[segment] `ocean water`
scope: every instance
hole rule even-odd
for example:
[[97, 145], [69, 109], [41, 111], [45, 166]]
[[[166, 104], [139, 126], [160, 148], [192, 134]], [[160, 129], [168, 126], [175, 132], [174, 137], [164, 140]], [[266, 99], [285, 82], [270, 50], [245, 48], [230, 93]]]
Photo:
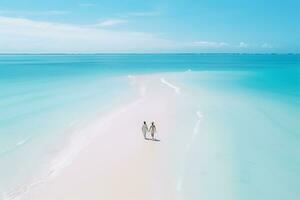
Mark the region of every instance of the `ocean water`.
[[[299, 189], [300, 169], [300, 63], [281, 62], [281, 66], [273, 65], [273, 61], [269, 63], [252, 63], [254, 67], [222, 69], [196, 72], [190, 72], [178, 77], [174, 77], [170, 80], [179, 85], [189, 101], [194, 105], [196, 124], [198, 130], [193, 135], [189, 134], [180, 137], [179, 141], [186, 141], [189, 147], [182, 157], [184, 163], [179, 171], [180, 175], [180, 194], [183, 199], [238, 199], [249, 200], [253, 199], [260, 200], [270, 199], [274, 200], [287, 199], [298, 199], [300, 195]], [[252, 65], [248, 61], [246, 65]]]
[[0, 58], [0, 178], [0, 193], [12, 190], [26, 190], [26, 185], [35, 181], [35, 175], [43, 172], [50, 164], [54, 158], [58, 155], [70, 138], [78, 130], [94, 118], [111, 110], [134, 98], [134, 92], [129, 84], [127, 78], [118, 77], [111, 73], [98, 68], [94, 64], [84, 63], [85, 57], [79, 58], [76, 56], [32, 56], [10, 55], [6, 56], [2, 55]]
[[137, 94], [126, 77], [130, 75], [163, 72], [186, 72], [182, 75], [167, 79], [180, 87], [195, 108], [195, 113], [202, 117], [199, 121], [199, 129], [192, 138], [190, 148], [185, 157], [183, 177], [179, 194], [183, 199], [273, 199], [297, 199], [300, 195], [297, 190], [300, 177], [300, 74], [300, 55], [194, 54], [96, 54], [94, 55], [0, 55], [0, 193], [16, 187], [21, 187], [29, 181], [33, 174], [49, 165], [49, 161], [59, 152], [76, 128], [82, 126], [96, 116], [106, 113], [122, 104], [135, 98]]

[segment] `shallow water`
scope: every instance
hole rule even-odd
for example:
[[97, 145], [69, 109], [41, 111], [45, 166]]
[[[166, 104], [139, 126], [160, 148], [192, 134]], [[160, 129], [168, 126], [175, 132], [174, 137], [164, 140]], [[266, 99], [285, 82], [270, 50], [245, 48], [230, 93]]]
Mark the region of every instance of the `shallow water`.
[[185, 156], [184, 172], [181, 185], [181, 191], [182, 199], [262, 199], [297, 199], [300, 194], [298, 188], [300, 176], [300, 125], [299, 121], [300, 117], [300, 73], [299, 68], [277, 68], [252, 69], [244, 70], [210, 71], [186, 74], [179, 78], [173, 79], [187, 94], [195, 106], [195, 111], [201, 112], [202, 118], [196, 135], [191, 137], [191, 146]]
[[54, 156], [60, 152], [71, 133], [72, 135], [79, 128], [97, 115], [107, 112], [117, 105], [121, 105], [135, 96], [127, 79], [114, 76], [110, 76], [98, 69], [94, 69], [93, 66], [86, 66], [82, 63], [74, 64], [72, 60], [61, 57], [56, 58], [44, 56], [0, 56], [0, 172], [0, 193], [13, 187], [18, 186], [22, 187], [25, 182], [30, 182], [31, 176], [39, 170], [43, 170], [47, 167]]
[[176, 71], [192, 71], [176, 77], [165, 77], [180, 88], [190, 104], [194, 105], [195, 123], [197, 123], [197, 110], [203, 116], [186, 156], [184, 168], [189, 169], [183, 171], [179, 195], [186, 199], [198, 199], [202, 197], [206, 199], [295, 199], [299, 194], [296, 187], [300, 176], [300, 161], [299, 157], [300, 149], [299, 105], [300, 87], [299, 81], [300, 65], [300, 55], [250, 55], [228, 54], [98, 54], [93, 55], [0, 55], [0, 192], [22, 185], [38, 170], [48, 166], [51, 158], [61, 150], [69, 136], [79, 127], [97, 115], [104, 113], [137, 96], [126, 77], [130, 74], [137, 74]]

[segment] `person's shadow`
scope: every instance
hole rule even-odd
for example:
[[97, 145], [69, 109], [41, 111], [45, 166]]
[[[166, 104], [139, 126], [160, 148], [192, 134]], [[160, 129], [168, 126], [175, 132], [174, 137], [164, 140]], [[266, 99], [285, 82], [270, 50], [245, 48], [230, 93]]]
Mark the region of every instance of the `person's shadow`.
[[154, 139], [150, 138], [144, 138], [147, 140], [155, 141], [156, 142], [160, 142], [160, 140], [155, 138]]

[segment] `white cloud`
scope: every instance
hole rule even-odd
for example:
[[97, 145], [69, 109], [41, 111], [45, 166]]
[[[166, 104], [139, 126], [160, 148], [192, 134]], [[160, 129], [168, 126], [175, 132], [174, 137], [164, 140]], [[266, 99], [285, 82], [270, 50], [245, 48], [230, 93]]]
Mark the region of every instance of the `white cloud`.
[[229, 46], [227, 43], [223, 42], [206, 41], [205, 41], [196, 41], [192, 43], [192, 46], [200, 47], [211, 48], [220, 48], [224, 47]]
[[98, 27], [104, 27], [115, 26], [121, 24], [127, 23], [127, 20], [121, 19], [105, 19], [107, 20], [103, 20], [96, 24], [95, 24], [91, 26]]
[[[82, 25], [75, 24], [57, 23], [42, 21], [31, 20], [26, 18], [8, 17], [0, 16], [0, 53], [84, 53], [107, 52], [189, 52], [206, 51], [210, 52], [230, 50], [237, 47], [236, 45], [231, 45], [225, 42], [205, 41], [176, 41], [163, 38], [165, 36], [150, 33], [131, 31], [124, 31], [113, 29], [108, 29], [112, 26], [117, 25], [122, 23], [126, 23], [126, 20], [120, 19], [112, 19], [100, 21], [98, 24]], [[247, 43], [241, 42], [238, 47], [247, 47]], [[262, 46], [267, 47], [264, 43]]]
[[244, 42], [240, 42], [238, 47], [241, 48], [247, 48], [248, 46], [248, 44]]
[[62, 10], [55, 10], [37, 11], [26, 11], [8, 10], [0, 10], [0, 15], [18, 16], [52, 16], [61, 15], [65, 15], [70, 13], [70, 11]]
[[97, 27], [83, 26], [71, 24], [55, 23], [30, 20], [25, 18], [1, 17], [0, 15], [0, 52], [5, 53], [18, 53], [25, 52], [29, 53], [54, 52], [87, 52], [137, 52], [168, 51], [174, 49], [174, 42], [157, 37], [155, 34], [138, 32], [125, 31], [109, 30]]

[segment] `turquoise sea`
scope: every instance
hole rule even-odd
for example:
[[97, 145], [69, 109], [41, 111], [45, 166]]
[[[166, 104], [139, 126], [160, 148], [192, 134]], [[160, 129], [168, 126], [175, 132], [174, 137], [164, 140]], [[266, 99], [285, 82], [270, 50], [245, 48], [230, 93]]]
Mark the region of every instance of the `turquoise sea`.
[[[163, 72], [175, 72], [198, 71], [185, 76], [173, 77], [170, 81], [184, 90], [191, 103], [192, 101], [206, 118], [200, 129], [214, 145], [211, 152], [202, 152], [203, 142], [202, 135], [197, 135], [187, 156], [186, 165], [189, 169], [184, 171], [184, 180], [181, 194], [183, 199], [197, 199], [201, 198], [214, 200], [223, 199], [263, 200], [270, 199], [297, 199], [300, 195], [299, 189], [300, 169], [300, 54], [294, 54], [115, 54], [65, 55], [0, 55], [0, 194], [15, 187], [20, 187], [31, 179], [31, 177], [49, 164], [49, 160], [58, 153], [75, 130], [96, 116], [102, 115], [135, 98], [136, 94], [126, 77], [130, 75]], [[227, 169], [231, 169], [230, 174]]]

